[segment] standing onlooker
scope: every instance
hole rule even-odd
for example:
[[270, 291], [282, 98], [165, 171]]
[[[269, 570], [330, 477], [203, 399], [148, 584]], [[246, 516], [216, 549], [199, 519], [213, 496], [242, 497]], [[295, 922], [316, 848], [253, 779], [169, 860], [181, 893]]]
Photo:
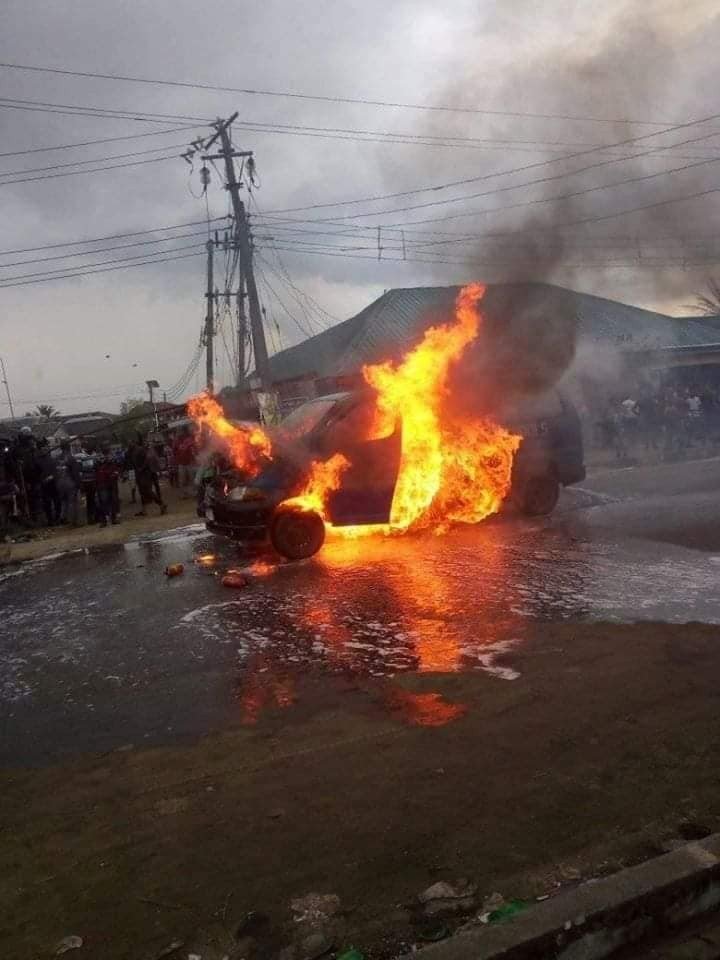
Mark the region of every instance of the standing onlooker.
[[130, 486], [130, 495], [131, 493], [130, 503], [135, 504], [137, 501], [136, 494], [137, 490], [135, 470], [135, 454], [137, 443], [135, 440], [131, 440], [125, 452], [122, 475], [123, 482], [129, 482]]
[[147, 449], [147, 463], [151, 476], [152, 487], [158, 503], [162, 504], [163, 500], [160, 485], [160, 477], [162, 470], [162, 464], [161, 457], [156, 444], [150, 444]]
[[83, 446], [84, 455], [80, 462], [80, 491], [85, 496], [86, 508], [86, 522], [90, 525], [96, 523], [97, 513], [97, 490], [95, 470], [95, 459], [97, 455], [94, 440], [86, 440]]
[[119, 509], [119, 501], [118, 480], [120, 469], [116, 461], [110, 454], [109, 447], [104, 447], [95, 463], [95, 472], [97, 495], [97, 507], [100, 526], [106, 527], [109, 519], [116, 525], [119, 521], [118, 515]]
[[57, 488], [60, 501], [60, 522], [78, 526], [78, 501], [80, 485], [80, 466], [71, 451], [70, 443], [65, 439], [60, 446], [60, 456], [57, 462]]
[[163, 448], [163, 452], [167, 469], [168, 481], [171, 487], [178, 487], [178, 468], [175, 456], [175, 452], [172, 444], [167, 434], [164, 439]]
[[49, 445], [47, 439], [43, 438], [38, 443], [37, 462], [40, 484], [40, 488], [43, 507], [47, 520], [48, 526], [53, 526], [60, 521], [60, 500], [56, 484], [56, 463], [50, 452]]
[[160, 508], [160, 513], [164, 515], [167, 511], [167, 507], [163, 501], [159, 491], [159, 485], [154, 484], [154, 472], [153, 468], [156, 464], [145, 443], [141, 440], [136, 445], [134, 451], [134, 458], [135, 478], [141, 502], [141, 509], [135, 516], [147, 516], [146, 506], [154, 501]]
[[20, 494], [21, 510], [27, 521], [33, 526], [36, 522], [40, 496], [40, 482], [36, 444], [30, 427], [24, 425], [20, 430], [12, 452], [14, 475]]
[[174, 444], [174, 457], [178, 472], [178, 485], [182, 497], [191, 496], [196, 472], [196, 461], [197, 453], [195, 440], [188, 426], [184, 425], [180, 430], [180, 434]]
[[17, 496], [19, 489], [13, 477], [12, 465], [7, 451], [0, 450], [0, 536], [5, 536], [9, 531], [11, 519], [17, 515]]

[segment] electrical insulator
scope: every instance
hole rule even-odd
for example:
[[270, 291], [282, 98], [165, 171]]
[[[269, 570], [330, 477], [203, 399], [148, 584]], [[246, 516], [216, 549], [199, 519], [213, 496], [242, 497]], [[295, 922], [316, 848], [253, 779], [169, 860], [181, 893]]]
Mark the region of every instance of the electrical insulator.
[[200, 175], [201, 185], [206, 189], [210, 182], [210, 172], [209, 168], [205, 165], [203, 165], [200, 170]]

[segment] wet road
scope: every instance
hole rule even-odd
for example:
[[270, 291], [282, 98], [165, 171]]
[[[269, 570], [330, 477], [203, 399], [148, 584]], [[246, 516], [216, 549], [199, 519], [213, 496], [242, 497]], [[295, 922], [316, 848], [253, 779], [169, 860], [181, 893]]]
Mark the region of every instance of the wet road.
[[[714, 519], [720, 512], [720, 463], [677, 465], [664, 471], [619, 471], [598, 475], [565, 497], [562, 509], [546, 521], [507, 517], [442, 536], [331, 542], [310, 562], [249, 569], [235, 546], [207, 535], [200, 526], [90, 556], [82, 554], [31, 564], [0, 578], [3, 630], [0, 642], [0, 757], [3, 763], [44, 763], [78, 751], [108, 751], [127, 745], [158, 744], [239, 724], [254, 724], [266, 711], [286, 709], [301, 698], [300, 681], [310, 673], [328, 683], [361, 683], [378, 689], [388, 709], [403, 711], [409, 722], [439, 724], [451, 721], [462, 709], [433, 694], [409, 694], [392, 680], [403, 672], [485, 671], [502, 683], [515, 679], [512, 652], [539, 622], [565, 620], [647, 620], [720, 622], [720, 539], [715, 553]], [[221, 575], [230, 567], [247, 569], [249, 584], [238, 591], [221, 586]], [[163, 569], [171, 562], [185, 563], [185, 575], [167, 580]], [[704, 534], [692, 549], [695, 526]]]

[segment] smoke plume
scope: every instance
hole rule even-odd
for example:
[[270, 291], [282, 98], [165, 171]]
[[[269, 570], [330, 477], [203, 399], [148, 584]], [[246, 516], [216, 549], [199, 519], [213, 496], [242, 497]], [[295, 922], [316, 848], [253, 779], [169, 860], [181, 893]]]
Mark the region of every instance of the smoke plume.
[[[437, 102], [459, 107], [510, 110], [544, 117], [485, 116], [436, 113], [420, 132], [513, 140], [525, 150], [544, 149], [548, 152], [477, 152], [476, 182], [445, 191], [439, 196], [468, 198], [421, 212], [415, 220], [476, 212], [407, 229], [445, 231], [422, 251], [461, 262], [433, 264], [435, 282], [475, 278], [491, 284], [483, 306], [487, 319], [483, 362], [510, 391], [536, 391], [559, 380], [575, 356], [576, 322], [574, 313], [545, 283], [665, 309], [694, 300], [720, 251], [712, 234], [712, 215], [720, 202], [720, 119], [713, 119], [718, 62], [713, 52], [720, 32], [720, 17], [712, 5], [700, 2], [689, 12], [663, 0], [648, 4], [609, 2], [600, 11], [579, 3], [556, 3], [548, 13], [529, 0], [499, 5], [500, 9], [479, 22], [467, 56], [460, 56], [455, 80], [438, 93]], [[503, 54], [484, 59], [483, 45], [497, 48], [498, 38], [504, 38]], [[442, 179], [434, 156], [425, 170], [429, 180]], [[582, 348], [583, 370], [593, 370], [592, 351]]]

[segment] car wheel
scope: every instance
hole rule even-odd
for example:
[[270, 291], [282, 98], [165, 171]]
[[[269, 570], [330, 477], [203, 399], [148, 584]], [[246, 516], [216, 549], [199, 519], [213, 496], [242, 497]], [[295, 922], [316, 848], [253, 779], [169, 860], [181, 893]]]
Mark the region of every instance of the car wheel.
[[528, 516], [542, 516], [551, 514], [558, 502], [560, 486], [557, 479], [553, 474], [547, 473], [540, 475], [530, 476], [523, 482], [520, 489], [514, 498], [521, 511]]
[[319, 514], [313, 511], [304, 511], [291, 507], [280, 508], [274, 514], [270, 527], [270, 539], [277, 552], [288, 559], [297, 560], [308, 558], [319, 551], [325, 541], [325, 525]]

